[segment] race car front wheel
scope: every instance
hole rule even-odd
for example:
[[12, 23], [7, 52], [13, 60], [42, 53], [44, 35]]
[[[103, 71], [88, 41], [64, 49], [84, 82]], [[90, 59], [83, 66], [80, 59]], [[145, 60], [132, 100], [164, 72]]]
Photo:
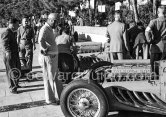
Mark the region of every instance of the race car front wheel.
[[83, 80], [75, 80], [65, 87], [66, 88], [62, 91], [61, 98], [60, 103], [61, 101], [61, 108], [65, 116], [66, 117], [107, 117], [108, 113], [108, 102], [105, 94], [99, 86], [92, 82]]

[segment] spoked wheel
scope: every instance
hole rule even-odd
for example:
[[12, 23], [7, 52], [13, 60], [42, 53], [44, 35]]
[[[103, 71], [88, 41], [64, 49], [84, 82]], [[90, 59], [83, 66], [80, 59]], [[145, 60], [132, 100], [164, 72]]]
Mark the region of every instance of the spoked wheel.
[[67, 107], [69, 111], [72, 115], [73, 116], [79, 115], [80, 116], [87, 116], [91, 115], [91, 116], [95, 117], [95, 115], [98, 115], [100, 108], [100, 104], [99, 100], [95, 94], [89, 90], [84, 88], [80, 88], [82, 89], [77, 89], [72, 91], [69, 96], [67, 100], [68, 106], [69, 107]]
[[61, 107], [63, 112], [66, 117], [106, 117], [108, 113], [108, 102], [105, 94], [100, 87], [98, 87], [95, 83], [86, 81], [84, 80], [76, 80], [72, 82], [67, 86], [66, 86], [61, 95]]

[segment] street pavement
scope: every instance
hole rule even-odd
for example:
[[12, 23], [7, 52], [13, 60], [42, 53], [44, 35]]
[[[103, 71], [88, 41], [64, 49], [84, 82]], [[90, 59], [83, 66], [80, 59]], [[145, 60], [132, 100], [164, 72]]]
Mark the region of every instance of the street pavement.
[[37, 48], [34, 52], [34, 56], [32, 76], [33, 76], [30, 82], [27, 81], [26, 78], [24, 78], [20, 79], [20, 81], [19, 85], [23, 87], [18, 89], [18, 94], [11, 94], [9, 90], [6, 77], [5, 68], [2, 58], [2, 52], [0, 52], [0, 117], [64, 117], [64, 116], [61, 110], [60, 106], [52, 105], [46, 105], [45, 101], [44, 100], [44, 88], [42, 76], [42, 72], [40, 67], [38, 63], [38, 46], [37, 44]]
[[[6, 75], [5, 68], [2, 57], [1, 46], [0, 49], [0, 117], [65, 117], [61, 110], [60, 106], [54, 105], [48, 105], [45, 103], [44, 90], [44, 86], [42, 76], [42, 71], [40, 65], [39, 67], [38, 59], [39, 47], [37, 44], [37, 48], [34, 52], [33, 65], [32, 77], [31, 81], [27, 82], [26, 77], [21, 79], [20, 80], [19, 85], [23, 87], [22, 88], [18, 88], [18, 94], [14, 94], [10, 93], [8, 86], [7, 81]], [[114, 115], [114, 113], [109, 114], [112, 115]], [[114, 117], [116, 116], [112, 116], [110, 117]], [[117, 113], [116, 111], [115, 115]]]

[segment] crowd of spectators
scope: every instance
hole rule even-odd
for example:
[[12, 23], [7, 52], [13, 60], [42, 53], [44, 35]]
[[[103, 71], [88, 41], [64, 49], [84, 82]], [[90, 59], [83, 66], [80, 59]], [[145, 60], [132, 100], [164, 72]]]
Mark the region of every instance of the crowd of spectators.
[[109, 55], [108, 53], [111, 62], [113, 62], [113, 60], [120, 59], [118, 60], [127, 59], [141, 59], [150, 59], [150, 62], [153, 73], [154, 71], [154, 67], [155, 61], [164, 60], [166, 57], [166, 46], [165, 42], [166, 34], [166, 10], [165, 6], [159, 6], [158, 11], [158, 18], [151, 20], [146, 28], [143, 26], [142, 22], [138, 21], [139, 22], [132, 22], [129, 28], [124, 25], [126, 24], [122, 22], [121, 12], [120, 11], [116, 11], [114, 16], [116, 20], [109, 25], [108, 24], [107, 31], [107, 36], [109, 39], [109, 46], [110, 44], [109, 51]]

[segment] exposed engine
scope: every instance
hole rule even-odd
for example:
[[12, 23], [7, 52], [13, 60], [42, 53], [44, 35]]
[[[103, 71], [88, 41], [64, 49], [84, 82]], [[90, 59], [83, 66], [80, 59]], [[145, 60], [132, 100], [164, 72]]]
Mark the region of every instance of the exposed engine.
[[109, 69], [108, 72], [109, 70], [107, 77], [108, 80], [113, 81], [132, 81], [147, 80], [152, 76], [151, 71], [151, 66], [149, 65], [142, 65], [138, 64], [140, 65], [113, 65], [111, 69], [111, 73]]

